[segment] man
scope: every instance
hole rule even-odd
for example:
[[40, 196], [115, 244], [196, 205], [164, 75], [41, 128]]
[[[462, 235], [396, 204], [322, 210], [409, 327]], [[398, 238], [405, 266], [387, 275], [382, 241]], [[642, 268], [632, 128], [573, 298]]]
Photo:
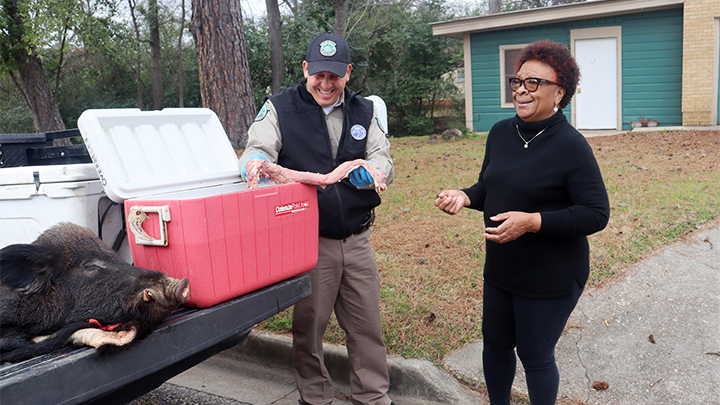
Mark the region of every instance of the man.
[[[349, 178], [323, 189], [318, 187], [319, 225], [319, 250], [317, 266], [310, 271], [312, 295], [295, 305], [293, 313], [293, 363], [301, 404], [323, 405], [333, 403], [334, 388], [323, 359], [322, 339], [333, 309], [340, 325], [345, 331], [351, 371], [350, 386], [354, 404], [387, 405], [391, 403], [387, 393], [389, 385], [386, 352], [383, 340], [379, 307], [379, 275], [369, 241], [370, 227], [374, 219], [373, 208], [381, 203], [370, 174], [362, 166], [349, 174]], [[349, 46], [342, 37], [328, 32], [312, 40], [302, 65], [305, 79], [268, 98], [249, 130], [247, 147], [240, 160], [242, 173], [246, 175], [245, 163], [254, 159], [264, 159], [294, 170], [322, 173], [328, 173], [343, 162], [360, 158], [368, 161], [387, 175], [386, 184], [393, 180], [393, 163], [389, 153], [389, 143], [379, 122], [373, 103], [346, 88], [352, 69]]]

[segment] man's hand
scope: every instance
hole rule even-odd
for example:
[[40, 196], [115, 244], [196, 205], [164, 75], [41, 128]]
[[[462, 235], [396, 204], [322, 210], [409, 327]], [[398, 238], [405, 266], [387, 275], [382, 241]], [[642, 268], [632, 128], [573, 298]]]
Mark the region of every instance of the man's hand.
[[487, 240], [502, 244], [512, 241], [529, 232], [537, 233], [541, 227], [541, 213], [530, 213], [511, 211], [498, 214], [490, 218], [491, 221], [499, 222], [504, 221], [498, 227], [487, 227], [484, 235]]
[[470, 205], [470, 200], [464, 192], [460, 190], [444, 190], [438, 194], [434, 204], [440, 209], [451, 215], [457, 214], [463, 207]]
[[[269, 161], [263, 154], [259, 152], [254, 152], [256, 153], [251, 154], [243, 163], [241, 167], [241, 173], [244, 178], [247, 179], [247, 172], [246, 165], [249, 161], [254, 160], [260, 160]], [[267, 181], [270, 177], [264, 177], [266, 178], [261, 178], [259, 182], [263, 182]]]
[[354, 170], [355, 171], [350, 172], [348, 176], [351, 183], [352, 184], [357, 187], [360, 188], [366, 187], [374, 184], [374, 180], [368, 171], [363, 167], [361, 166]]

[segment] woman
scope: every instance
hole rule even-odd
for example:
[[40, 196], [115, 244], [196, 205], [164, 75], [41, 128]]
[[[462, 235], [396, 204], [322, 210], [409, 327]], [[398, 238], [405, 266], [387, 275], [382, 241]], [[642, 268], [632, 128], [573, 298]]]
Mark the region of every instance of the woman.
[[559, 374], [554, 357], [555, 347], [570, 315], [579, 300], [589, 274], [589, 249], [586, 236], [602, 230], [609, 220], [609, 202], [600, 171], [591, 149], [584, 137], [570, 125], [562, 111], [575, 92], [579, 78], [579, 69], [568, 49], [557, 43], [541, 41], [530, 44], [522, 51], [516, 64], [516, 77], [510, 79], [516, 116], [497, 122], [489, 132], [484, 159], [477, 183], [467, 189], [442, 191], [434, 203], [438, 208], [453, 215], [465, 207], [484, 211], [486, 252], [483, 312], [484, 373], [491, 404], [510, 405], [510, 394], [516, 366], [515, 347], [525, 371], [531, 405], [555, 404], [559, 382]]

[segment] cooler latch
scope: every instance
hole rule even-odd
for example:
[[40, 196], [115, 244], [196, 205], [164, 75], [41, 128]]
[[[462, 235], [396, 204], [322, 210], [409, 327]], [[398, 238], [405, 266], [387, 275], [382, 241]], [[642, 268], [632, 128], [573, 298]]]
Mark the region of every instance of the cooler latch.
[[[132, 206], [129, 211], [127, 221], [128, 227], [135, 236], [135, 241], [137, 245], [159, 246], [168, 246], [167, 228], [167, 224], [170, 220], [170, 216], [169, 205], [163, 206]], [[160, 238], [156, 239], [146, 233], [142, 226], [143, 223], [148, 217], [147, 213], [157, 213], [159, 222]]]

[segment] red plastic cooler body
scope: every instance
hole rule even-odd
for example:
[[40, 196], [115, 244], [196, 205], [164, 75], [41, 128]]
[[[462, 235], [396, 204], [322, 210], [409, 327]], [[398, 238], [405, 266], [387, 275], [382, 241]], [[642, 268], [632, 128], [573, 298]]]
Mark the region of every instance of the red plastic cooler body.
[[[127, 233], [135, 266], [160, 271], [178, 279], [186, 277], [190, 280], [191, 296], [188, 305], [198, 307], [208, 307], [308, 271], [316, 265], [318, 250], [318, 216], [316, 187], [295, 183], [187, 199], [132, 199], [124, 201], [126, 213], [130, 213], [133, 207], [169, 207], [170, 221], [166, 222], [167, 234], [167, 246], [148, 246], [138, 244], [132, 232]], [[160, 235], [161, 222], [155, 213], [141, 224], [146, 233], [156, 238]]]
[[308, 271], [316, 265], [318, 250], [318, 212], [316, 187], [297, 183], [278, 185], [268, 182], [253, 190], [247, 190], [241, 179], [237, 155], [216, 114], [206, 108], [171, 108], [160, 111], [141, 111], [137, 109], [85, 110], [78, 120], [78, 126], [105, 193], [114, 202], [124, 204], [130, 250], [134, 265], [163, 272], [175, 278], [189, 277], [191, 292], [189, 306], [208, 307]]

